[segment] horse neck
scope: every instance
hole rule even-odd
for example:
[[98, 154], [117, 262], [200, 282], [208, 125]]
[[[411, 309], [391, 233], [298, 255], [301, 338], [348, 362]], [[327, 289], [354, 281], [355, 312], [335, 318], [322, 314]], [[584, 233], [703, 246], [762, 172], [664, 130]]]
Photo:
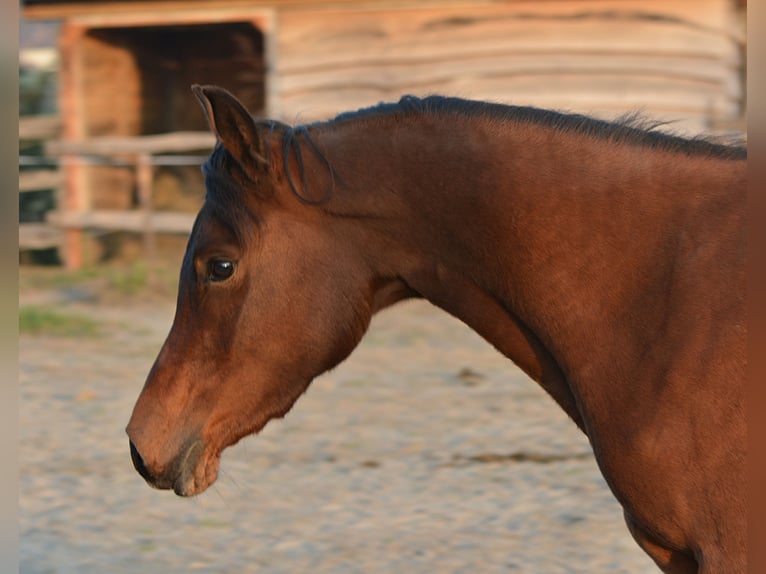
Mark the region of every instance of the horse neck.
[[649, 343], [665, 320], [666, 302], [656, 299], [674, 278], [677, 247], [685, 241], [693, 243], [716, 222], [709, 217], [700, 220], [699, 213], [734, 209], [739, 199], [721, 191], [741, 183], [743, 163], [687, 156], [536, 126], [433, 116], [364, 126], [325, 139], [329, 159], [348, 184], [333, 204], [345, 216], [363, 214], [365, 239], [381, 272], [400, 276], [412, 290], [461, 318], [539, 381], [547, 370], [560, 368], [567, 378], [586, 376], [616, 359], [597, 349], [634, 349]]

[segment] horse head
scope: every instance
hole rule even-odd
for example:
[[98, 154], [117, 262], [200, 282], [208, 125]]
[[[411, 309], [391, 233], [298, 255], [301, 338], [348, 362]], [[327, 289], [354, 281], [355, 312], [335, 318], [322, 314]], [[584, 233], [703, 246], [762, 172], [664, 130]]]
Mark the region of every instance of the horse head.
[[134, 466], [150, 485], [187, 496], [202, 492], [216, 479], [222, 449], [261, 429], [271, 418], [284, 416], [313, 378], [342, 361], [360, 341], [379, 302], [376, 298], [381, 283], [357, 247], [362, 238], [349, 236], [341, 225], [329, 225], [327, 213], [295, 192], [295, 182], [288, 171], [296, 168], [305, 187], [326, 185], [328, 169], [311, 171], [311, 157], [290, 154], [291, 146], [284, 144], [292, 129], [277, 123], [257, 122], [234, 96], [219, 87], [192, 87], [202, 106], [218, 144], [203, 168], [207, 195], [190, 234], [181, 269], [176, 311], [172, 328], [147, 378], [127, 428]]

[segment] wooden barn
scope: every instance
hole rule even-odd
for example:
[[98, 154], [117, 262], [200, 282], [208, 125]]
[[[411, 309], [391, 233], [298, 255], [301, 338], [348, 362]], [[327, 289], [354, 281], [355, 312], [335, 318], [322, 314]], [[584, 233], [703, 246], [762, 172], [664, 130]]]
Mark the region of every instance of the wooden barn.
[[[745, 4], [743, 0], [428, 0], [417, 2], [406, 0], [275, 0], [97, 1], [25, 0], [24, 18], [60, 20], [59, 110], [62, 140], [50, 150], [67, 158], [62, 206], [50, 219], [69, 229], [67, 263], [77, 267], [79, 229], [120, 227], [112, 212], [146, 209], [177, 211], [178, 194], [167, 202], [156, 196], [158, 180], [174, 172], [190, 199], [187, 211], [193, 211], [201, 197], [199, 171], [156, 159], [172, 154], [201, 155], [213, 140], [202, 134], [206, 124], [188, 87], [193, 83], [215, 83], [230, 89], [258, 114], [291, 122], [306, 122], [402, 96], [436, 93], [581, 112], [611, 118], [635, 109], [661, 119], [674, 120], [674, 130], [697, 132], [744, 126], [745, 92]], [[145, 215], [124, 227], [138, 231], [153, 226], [183, 233], [190, 219], [162, 221]], [[127, 161], [122, 167], [86, 165], [73, 159], [100, 154]]]

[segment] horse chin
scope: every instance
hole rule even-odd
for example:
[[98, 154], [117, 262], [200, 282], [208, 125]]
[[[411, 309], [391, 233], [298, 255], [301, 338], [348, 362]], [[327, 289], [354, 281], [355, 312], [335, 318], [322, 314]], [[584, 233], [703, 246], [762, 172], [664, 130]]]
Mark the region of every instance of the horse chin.
[[220, 463], [221, 452], [210, 452], [210, 449], [206, 449], [202, 440], [198, 440], [191, 444], [184, 454], [180, 466], [180, 472], [173, 484], [173, 490], [179, 497], [191, 497], [203, 492], [217, 480]]

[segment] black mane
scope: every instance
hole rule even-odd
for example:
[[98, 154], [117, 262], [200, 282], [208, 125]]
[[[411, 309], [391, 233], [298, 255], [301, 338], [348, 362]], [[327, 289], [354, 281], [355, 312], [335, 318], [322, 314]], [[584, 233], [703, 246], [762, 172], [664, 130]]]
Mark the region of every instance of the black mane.
[[485, 117], [500, 121], [531, 123], [567, 132], [573, 132], [600, 139], [607, 139], [616, 142], [695, 155], [701, 155], [726, 159], [747, 159], [747, 148], [743, 145], [724, 145], [702, 136], [687, 138], [655, 130], [666, 123], [643, 118], [639, 113], [627, 114], [615, 121], [606, 121], [579, 114], [561, 112], [531, 107], [506, 105], [451, 97], [433, 96], [422, 98], [406, 95], [395, 103], [381, 103], [375, 106], [340, 114], [328, 123], [340, 122], [377, 116], [415, 113], [444, 114]]

